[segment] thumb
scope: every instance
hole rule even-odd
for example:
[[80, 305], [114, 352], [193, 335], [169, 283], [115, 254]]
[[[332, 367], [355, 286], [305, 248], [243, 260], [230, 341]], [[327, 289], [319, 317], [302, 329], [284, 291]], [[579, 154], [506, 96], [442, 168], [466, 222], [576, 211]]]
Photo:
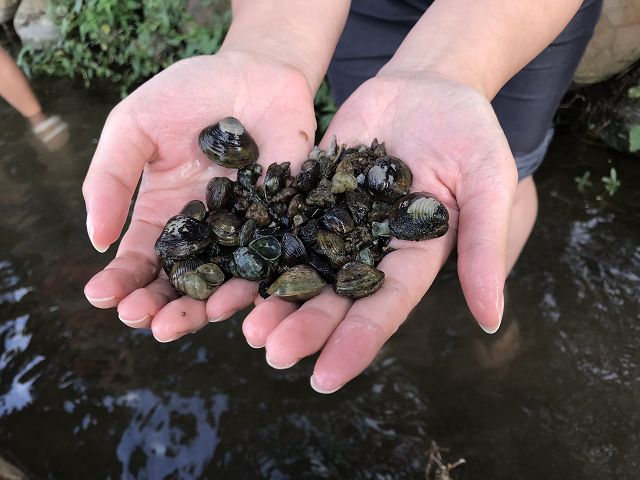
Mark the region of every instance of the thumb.
[[82, 188], [87, 211], [87, 226], [88, 234], [93, 245], [98, 251], [103, 252], [118, 239], [127, 217], [131, 200], [145, 164], [150, 160], [155, 150], [155, 146], [137, 124], [134, 116], [126, 110], [126, 101], [114, 108], [107, 120]]
[[511, 211], [517, 182], [514, 161], [510, 154], [502, 166], [491, 171], [487, 170], [485, 175], [475, 173], [467, 184], [460, 187], [457, 198], [460, 209], [458, 231], [458, 273], [466, 301], [473, 315], [483, 330], [489, 333], [495, 333], [500, 326], [504, 308], [504, 285], [507, 273], [507, 243]]

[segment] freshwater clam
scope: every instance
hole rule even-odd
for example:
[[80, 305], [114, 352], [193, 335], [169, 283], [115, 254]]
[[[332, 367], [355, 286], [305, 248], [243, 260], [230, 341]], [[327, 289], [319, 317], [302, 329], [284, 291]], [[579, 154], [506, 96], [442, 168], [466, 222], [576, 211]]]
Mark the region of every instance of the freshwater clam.
[[273, 262], [277, 260], [280, 256], [282, 251], [280, 242], [274, 236], [264, 236], [255, 239], [249, 244], [249, 248], [260, 255], [265, 260]]
[[206, 208], [203, 202], [196, 200], [192, 200], [186, 204], [180, 212], [180, 214], [187, 216], [199, 221], [203, 221], [206, 215]]
[[384, 279], [384, 273], [365, 263], [355, 261], [345, 264], [338, 272], [334, 284], [334, 290], [337, 294], [354, 299], [356, 299], [371, 295], [382, 286]]
[[448, 231], [448, 212], [445, 206], [432, 194], [425, 192], [420, 192], [407, 195], [394, 204], [389, 215], [389, 226], [394, 236], [399, 239], [417, 241], [437, 238], [443, 236]]
[[293, 266], [306, 263], [308, 260], [306, 249], [302, 241], [296, 236], [288, 232], [283, 234], [281, 242], [282, 254], [282, 259], [287, 266]]
[[320, 166], [317, 160], [309, 159], [304, 162], [296, 178], [296, 187], [303, 192], [310, 192], [317, 184], [320, 177]]
[[322, 216], [320, 220], [323, 226], [329, 230], [339, 234], [345, 234], [351, 232], [354, 227], [354, 222], [347, 210], [341, 207], [334, 207], [325, 212]]
[[258, 147], [253, 139], [239, 120], [233, 117], [226, 117], [219, 122], [206, 128], [201, 131], [198, 140], [201, 149], [207, 157], [219, 165], [229, 168], [241, 168], [256, 162], [258, 155]]
[[286, 182], [290, 175], [290, 162], [284, 162], [282, 163], [272, 163], [268, 168], [264, 180], [264, 187], [267, 198], [270, 198], [286, 186]]
[[327, 283], [324, 280], [313, 268], [307, 265], [296, 265], [284, 272], [267, 290], [268, 293], [284, 300], [293, 301], [305, 301], [319, 294]]
[[208, 183], [206, 189], [206, 198], [207, 206], [210, 211], [215, 211], [219, 209], [230, 209], [233, 205], [235, 200], [234, 189], [235, 185], [233, 181], [226, 177], [213, 177]]
[[269, 262], [264, 259], [257, 253], [247, 247], [240, 247], [233, 252], [233, 257], [238, 276], [247, 280], [255, 281], [262, 280], [268, 277], [270, 273], [270, 269]]
[[400, 159], [390, 156], [384, 156], [376, 159], [372, 166], [367, 172], [365, 184], [370, 193], [380, 200], [387, 202], [392, 202], [409, 193], [413, 179], [411, 171], [407, 165]]
[[176, 260], [188, 257], [204, 250], [211, 241], [211, 230], [207, 224], [196, 220], [186, 215], [177, 215], [169, 219], [162, 232], [155, 244], [155, 251], [158, 256]]
[[220, 209], [220, 210], [211, 213], [207, 218], [207, 222], [211, 229], [214, 238], [217, 243], [224, 246], [237, 246], [239, 243], [239, 233], [242, 226], [242, 220], [237, 216], [229, 211]]

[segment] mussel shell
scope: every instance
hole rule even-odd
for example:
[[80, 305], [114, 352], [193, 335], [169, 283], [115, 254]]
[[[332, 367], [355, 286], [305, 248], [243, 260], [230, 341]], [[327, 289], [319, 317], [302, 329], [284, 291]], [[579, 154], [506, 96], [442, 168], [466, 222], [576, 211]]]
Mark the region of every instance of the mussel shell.
[[400, 159], [390, 156], [384, 156], [376, 159], [366, 175], [366, 186], [370, 193], [375, 197], [386, 202], [391, 203], [399, 199], [410, 192], [413, 179], [410, 168]]
[[303, 162], [301, 169], [296, 178], [296, 185], [299, 190], [303, 192], [308, 192], [315, 188], [320, 178], [320, 166], [317, 160], [310, 159]]
[[354, 227], [354, 222], [347, 210], [341, 207], [334, 207], [324, 213], [320, 220], [323, 226], [329, 230], [339, 234], [345, 234], [351, 232]]
[[280, 257], [282, 252], [281, 245], [277, 238], [270, 236], [264, 236], [255, 239], [248, 245], [250, 249], [259, 254], [264, 259], [271, 262], [275, 261]]
[[207, 224], [196, 220], [186, 215], [177, 215], [169, 219], [162, 232], [155, 244], [155, 251], [158, 256], [175, 260], [185, 258], [193, 255], [205, 249], [211, 241], [211, 230]]
[[219, 209], [229, 209], [233, 207], [235, 201], [234, 188], [235, 186], [233, 181], [226, 177], [213, 177], [208, 183], [206, 189], [206, 200], [208, 209], [213, 212]]
[[264, 187], [267, 198], [270, 198], [286, 186], [286, 182], [290, 175], [290, 162], [284, 162], [282, 163], [272, 163], [268, 168], [264, 180]]
[[262, 166], [259, 164], [255, 164], [239, 169], [237, 173], [237, 184], [246, 190], [253, 190], [258, 180], [262, 173]]
[[341, 267], [349, 261], [344, 240], [336, 233], [321, 229], [319, 229], [316, 236], [316, 251], [327, 257], [333, 267]]
[[362, 188], [357, 189], [346, 193], [345, 198], [347, 207], [349, 210], [355, 223], [359, 225], [364, 223], [367, 219], [367, 215], [371, 209], [372, 204], [372, 200], [369, 194]]
[[241, 168], [256, 162], [258, 155], [258, 147], [253, 139], [239, 120], [233, 117], [226, 117], [219, 122], [202, 130], [198, 139], [201, 150], [213, 161], [219, 165], [229, 168]]
[[237, 246], [239, 243], [239, 233], [242, 226], [242, 220], [234, 214], [228, 211], [220, 209], [218, 211], [210, 213], [207, 219], [207, 222], [210, 227], [216, 242], [224, 246]]
[[247, 247], [241, 247], [233, 252], [233, 257], [238, 275], [242, 278], [252, 281], [262, 280], [268, 277], [270, 273], [270, 267], [269, 262], [265, 260], [257, 253]]
[[305, 263], [308, 261], [308, 257], [306, 249], [302, 241], [296, 236], [288, 232], [283, 234], [281, 242], [282, 254], [282, 261], [287, 265], [291, 267], [296, 265]]
[[354, 299], [365, 297], [371, 295], [381, 287], [384, 281], [384, 272], [364, 263], [354, 261], [346, 264], [339, 270], [334, 283], [334, 291], [339, 295]]
[[312, 189], [307, 195], [306, 200], [307, 205], [320, 208], [324, 208], [332, 206], [336, 201], [335, 196], [331, 191], [331, 181], [323, 178], [318, 184], [316, 188]]
[[267, 290], [268, 293], [284, 300], [293, 301], [305, 301], [319, 294], [327, 283], [324, 280], [313, 268], [307, 265], [296, 265], [283, 273]]
[[206, 208], [203, 202], [196, 200], [192, 200], [185, 205], [180, 212], [181, 216], [182, 215], [188, 216], [196, 220], [201, 221], [205, 219], [207, 212]]
[[252, 219], [260, 226], [264, 227], [268, 226], [271, 222], [271, 217], [267, 206], [261, 202], [257, 201], [253, 201], [250, 205], [246, 213], [246, 219]]
[[394, 236], [399, 239], [417, 241], [441, 237], [447, 232], [449, 215], [446, 208], [433, 194], [426, 192], [418, 192], [407, 195], [394, 204], [389, 215], [389, 226]]
[[249, 218], [242, 226], [239, 233], [239, 246], [248, 246], [250, 242], [254, 239], [255, 233], [257, 228], [257, 224], [253, 218]]

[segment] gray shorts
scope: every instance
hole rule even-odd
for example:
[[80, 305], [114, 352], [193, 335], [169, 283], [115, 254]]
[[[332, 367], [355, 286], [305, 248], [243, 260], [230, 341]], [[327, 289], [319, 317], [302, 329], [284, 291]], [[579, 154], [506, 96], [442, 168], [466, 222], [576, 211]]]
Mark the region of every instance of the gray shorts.
[[[575, 71], [592, 35], [601, 11], [602, 0], [585, 0], [577, 13], [560, 35], [542, 52], [509, 81], [494, 98], [492, 104], [516, 160], [520, 180], [534, 173], [541, 164], [553, 135], [553, 117], [561, 100], [571, 83]], [[382, 66], [389, 61], [402, 41], [432, 2], [428, 0], [353, 0], [347, 22], [330, 65], [328, 75], [335, 101], [339, 106], [359, 86], [377, 73]]]

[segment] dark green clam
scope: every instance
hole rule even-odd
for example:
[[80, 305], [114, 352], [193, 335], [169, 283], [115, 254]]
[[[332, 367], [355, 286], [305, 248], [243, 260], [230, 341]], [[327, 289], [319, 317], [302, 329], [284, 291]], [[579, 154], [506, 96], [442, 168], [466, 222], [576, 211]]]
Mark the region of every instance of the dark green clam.
[[258, 147], [253, 139], [239, 120], [234, 117], [226, 117], [219, 122], [202, 130], [198, 139], [201, 150], [214, 162], [224, 167], [238, 169], [246, 166], [255, 163], [258, 157]]

